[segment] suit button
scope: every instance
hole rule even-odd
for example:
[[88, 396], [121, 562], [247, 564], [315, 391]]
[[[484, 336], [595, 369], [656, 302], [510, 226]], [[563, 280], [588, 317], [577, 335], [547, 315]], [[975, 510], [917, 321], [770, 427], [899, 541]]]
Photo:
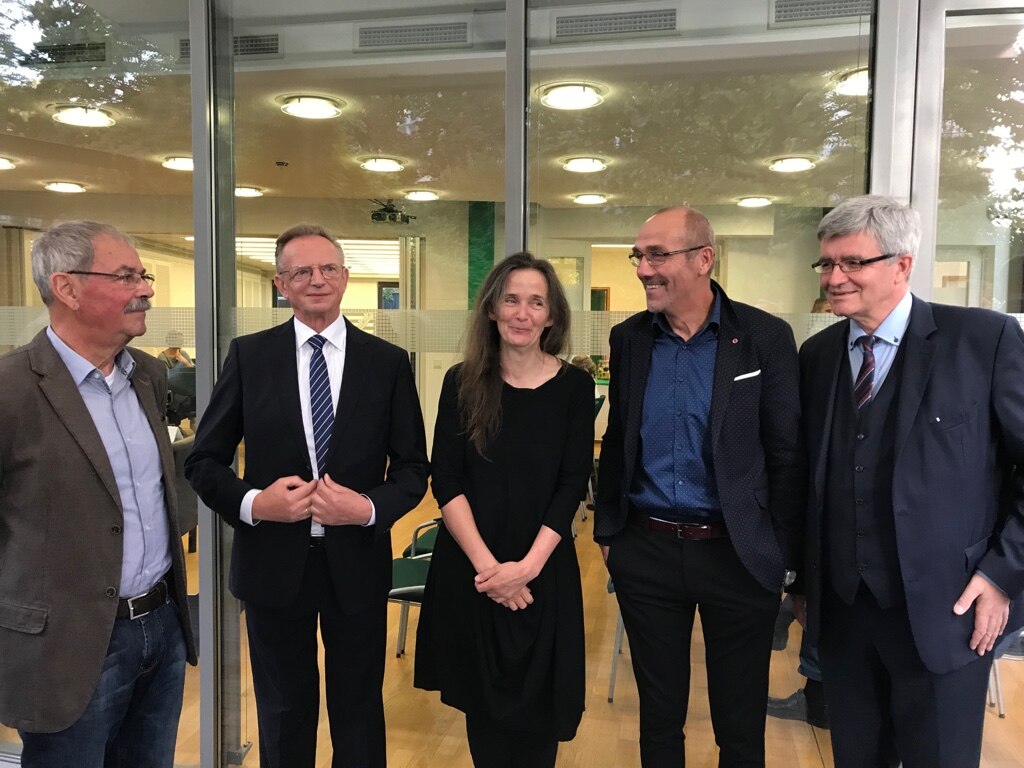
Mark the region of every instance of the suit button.
[[110, 598], [116, 598], [118, 595], [118, 589], [112, 586], [106, 589], [105, 592], [106, 596]]
[[114, 524], [111, 526], [111, 530], [112, 534], [117, 535], [121, 533], [122, 531], [122, 527], [118, 524]]
[[865, 439], [865, 435], [862, 433], [856, 435], [856, 439], [859, 440], [863, 440]]
[[854, 502], [858, 505], [863, 505], [865, 502], [865, 500], [861, 498], [857, 498]]
[[867, 565], [862, 563], [857, 566], [859, 572], [863, 572], [867, 570]]
[[855, 466], [855, 472], [859, 473], [864, 471], [864, 466], [860, 465], [856, 465], [858, 466]]
[[858, 530], [856, 533], [857, 538], [863, 538], [865, 535], [864, 531]]

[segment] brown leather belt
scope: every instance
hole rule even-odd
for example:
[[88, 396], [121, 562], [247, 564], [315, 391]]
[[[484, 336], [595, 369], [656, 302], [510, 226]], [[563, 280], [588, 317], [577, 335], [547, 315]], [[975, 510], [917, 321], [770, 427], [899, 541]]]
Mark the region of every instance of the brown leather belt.
[[168, 602], [168, 588], [165, 576], [154, 585], [152, 589], [145, 593], [136, 597], [119, 599], [116, 614], [116, 619], [137, 619], [150, 613]]
[[681, 540], [707, 540], [728, 537], [728, 532], [725, 526], [719, 523], [677, 523], [648, 517], [639, 513], [630, 514], [629, 522], [644, 528], [650, 531]]

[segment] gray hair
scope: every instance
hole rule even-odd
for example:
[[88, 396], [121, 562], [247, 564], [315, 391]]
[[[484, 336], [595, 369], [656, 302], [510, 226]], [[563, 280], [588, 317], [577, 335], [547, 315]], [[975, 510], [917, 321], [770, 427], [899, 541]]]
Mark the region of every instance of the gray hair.
[[286, 245], [293, 240], [301, 237], [312, 236], [320, 236], [330, 241], [335, 248], [343, 265], [345, 257], [344, 252], [334, 235], [321, 225], [310, 223], [300, 223], [289, 228], [277, 238], [275, 250], [275, 269], [280, 270], [280, 264], [281, 256]]
[[37, 238], [33, 245], [31, 257], [33, 279], [44, 303], [49, 305], [53, 298], [50, 286], [50, 276], [55, 273], [90, 269], [95, 255], [93, 241], [96, 236], [105, 235], [131, 246], [136, 247], [133, 239], [113, 226], [89, 220], [63, 222], [56, 224]]
[[875, 240], [883, 253], [896, 255], [907, 254], [916, 259], [921, 237], [920, 217], [917, 211], [893, 198], [879, 195], [866, 195], [845, 200], [823, 217], [817, 231], [818, 241], [822, 242], [835, 238], [864, 233], [870, 234]]

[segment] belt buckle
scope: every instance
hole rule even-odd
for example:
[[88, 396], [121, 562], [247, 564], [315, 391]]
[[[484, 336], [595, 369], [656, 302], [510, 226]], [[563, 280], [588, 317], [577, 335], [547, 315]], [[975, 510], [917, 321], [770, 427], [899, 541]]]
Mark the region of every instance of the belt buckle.
[[147, 593], [133, 598], [128, 598], [127, 601], [129, 612], [129, 620], [134, 620], [142, 617], [152, 612], [151, 610], [143, 611], [145, 612], [136, 613], [135, 608], [135, 601], [140, 599], [140, 601], [149, 595], [148, 591]]
[[684, 532], [696, 531], [700, 531], [705, 533], [710, 530], [710, 525], [706, 524], [686, 523], [678, 523], [676, 529], [676, 538], [680, 540], [685, 540], [691, 538], [687, 536], [683, 536]]

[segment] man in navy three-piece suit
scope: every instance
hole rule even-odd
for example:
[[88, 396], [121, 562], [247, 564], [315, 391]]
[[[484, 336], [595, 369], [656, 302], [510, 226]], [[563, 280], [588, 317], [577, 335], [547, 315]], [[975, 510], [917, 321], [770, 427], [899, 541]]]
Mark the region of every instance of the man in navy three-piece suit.
[[818, 642], [837, 768], [867, 768], [902, 761], [904, 768], [965, 768], [979, 765], [985, 696], [993, 650], [1002, 634], [1024, 623], [1016, 609], [1024, 587], [1024, 333], [1015, 318], [989, 311], [930, 304], [911, 295], [908, 282], [921, 236], [917, 213], [889, 197], [867, 196], [846, 201], [826, 215], [819, 226], [820, 258], [814, 265], [833, 312], [848, 319], [810, 338], [800, 351], [802, 409], [811, 473], [807, 528], [807, 564], [800, 577], [806, 598], [809, 640]]

